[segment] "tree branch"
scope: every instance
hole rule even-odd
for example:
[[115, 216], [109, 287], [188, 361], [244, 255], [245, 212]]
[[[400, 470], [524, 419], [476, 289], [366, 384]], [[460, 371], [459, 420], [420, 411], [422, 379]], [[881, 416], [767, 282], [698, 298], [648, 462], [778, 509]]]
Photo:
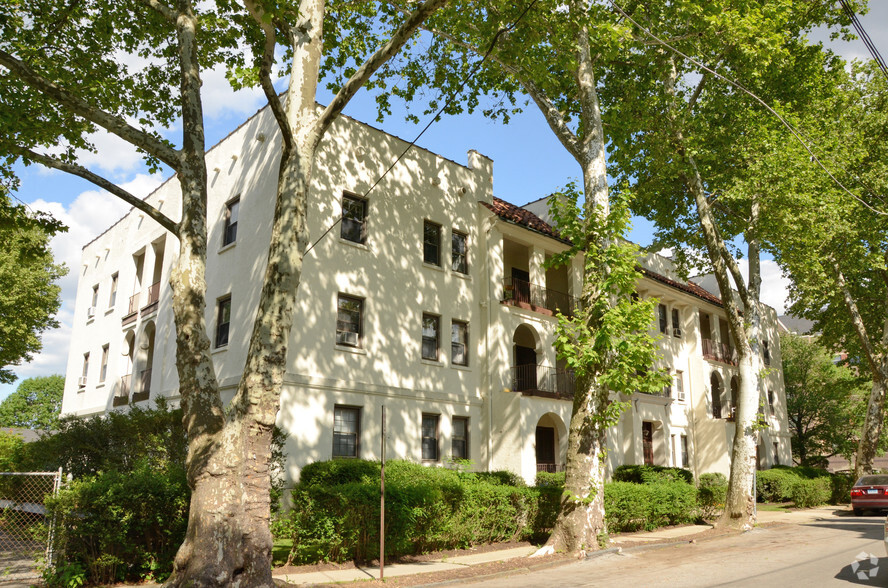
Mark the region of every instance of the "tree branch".
[[825, 262], [832, 271], [839, 288], [842, 293], [844, 302], [850, 316], [852, 324], [857, 335], [873, 374], [874, 381], [878, 381], [880, 376], [879, 367], [876, 362], [875, 357], [876, 352], [867, 333], [865, 325], [856, 302], [851, 293], [844, 276], [838, 264], [833, 258]]
[[178, 224], [151, 205], [110, 181], [77, 164], [66, 162], [56, 158], [38, 153], [25, 148], [12, 148], [21, 156], [39, 163], [47, 167], [56, 169], [82, 178], [109, 192], [120, 199], [143, 212], [167, 230], [178, 237], [179, 233]]
[[373, 54], [350, 78], [343, 86], [321, 114], [315, 125], [315, 137], [319, 140], [332, 122], [342, 111], [354, 95], [379, 68], [397, 53], [426, 19], [448, 0], [427, 0], [413, 11], [395, 32], [387, 43]]
[[[523, 76], [518, 68], [500, 59], [495, 53], [491, 52], [488, 56], [488, 60], [493, 61], [507, 73], [514, 77], [537, 106], [556, 137], [573, 157], [579, 160], [581, 153], [581, 147], [578, 139], [565, 122], [561, 111], [547, 98], [539, 87], [527, 78]], [[447, 40], [456, 45], [479, 55], [485, 54], [480, 49], [446, 32], [423, 25], [422, 29]]]
[[159, 0], [141, 0], [145, 5], [151, 8], [164, 17], [168, 21], [171, 23], [175, 23], [178, 17], [178, 13], [173, 9]]
[[255, 0], [244, 0], [244, 4], [264, 34], [265, 38], [263, 53], [260, 64], [259, 76], [261, 85], [273, 114], [282, 134], [282, 145], [285, 152], [289, 152], [293, 144], [293, 134], [284, 109], [278, 94], [273, 85], [271, 78], [271, 72], [274, 61], [274, 52], [277, 45], [276, 29], [264, 10]]
[[66, 107], [76, 114], [92, 122], [159, 159], [177, 171], [181, 163], [178, 151], [152, 135], [130, 125], [120, 117], [107, 113], [65, 90], [38, 74], [26, 64], [0, 48], [0, 65], [4, 66], [14, 75], [42, 94]]

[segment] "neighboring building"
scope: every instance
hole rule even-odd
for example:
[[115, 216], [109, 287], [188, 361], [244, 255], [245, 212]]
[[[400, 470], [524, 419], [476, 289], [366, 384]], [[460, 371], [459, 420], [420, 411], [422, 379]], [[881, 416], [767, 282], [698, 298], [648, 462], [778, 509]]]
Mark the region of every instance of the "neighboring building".
[[[553, 351], [554, 309], [571, 312], [581, 285], [581, 259], [559, 269], [544, 269], [545, 259], [567, 247], [550, 225], [533, 213], [492, 196], [492, 160], [470, 150], [466, 167], [419, 148], [412, 149], [366, 198], [362, 197], [406, 145], [404, 141], [343, 116], [333, 124], [318, 154], [308, 215], [313, 240], [332, 227], [304, 259], [278, 422], [287, 433], [288, 475], [295, 479], [305, 463], [337, 457], [379, 458], [381, 406], [387, 409], [387, 457], [442, 464], [452, 459], [469, 459], [477, 469], [509, 469], [532, 481], [537, 471], [563, 468], [574, 380]], [[93, 416], [127, 404], [178, 398], [174, 331], [168, 279], [179, 246], [173, 237], [135, 209], [84, 248], [62, 413]], [[691, 467], [696, 473], [728, 472], [737, 371], [720, 299], [695, 284], [680, 281], [668, 260], [652, 255], [641, 260], [645, 274], [638, 293], [662, 300], [653, 329], [662, 335], [663, 364], [674, 375], [674, 384], [660, 395], [636, 394], [609, 439], [609, 469], [628, 462]], [[206, 319], [219, 383], [226, 398], [233, 396], [245, 362], [248, 336], [258, 303], [270, 233], [280, 140], [271, 114], [264, 109], [207, 152], [209, 179], [209, 236]], [[791, 463], [775, 316], [770, 308], [765, 321], [772, 369], [766, 377], [769, 428], [761, 433], [760, 464]], [[179, 216], [179, 185], [173, 177], [147, 198], [174, 219]]]

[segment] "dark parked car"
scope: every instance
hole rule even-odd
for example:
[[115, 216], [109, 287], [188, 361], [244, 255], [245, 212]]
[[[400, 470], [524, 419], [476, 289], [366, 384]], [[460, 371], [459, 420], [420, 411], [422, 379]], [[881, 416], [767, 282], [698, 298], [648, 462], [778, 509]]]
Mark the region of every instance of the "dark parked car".
[[860, 516], [864, 510], [877, 510], [888, 509], [888, 475], [863, 475], [855, 484], [850, 491], [852, 509], [855, 515]]

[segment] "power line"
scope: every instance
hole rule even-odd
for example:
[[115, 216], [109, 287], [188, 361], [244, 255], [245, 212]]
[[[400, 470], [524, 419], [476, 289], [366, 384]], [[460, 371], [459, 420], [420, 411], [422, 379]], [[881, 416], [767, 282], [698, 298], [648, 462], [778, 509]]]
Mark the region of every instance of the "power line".
[[802, 136], [800, 132], [781, 115], [757, 95], [739, 83], [724, 76], [697, 60], [674, 47], [637, 22], [629, 15], [613, 0], [607, 0], [611, 5], [630, 22], [640, 30], [661, 45], [694, 64], [706, 72], [727, 83], [749, 96], [761, 105], [781, 122], [791, 133], [810, 155], [812, 161], [816, 163], [830, 178], [842, 190], [874, 213], [885, 216], [888, 214], [875, 208], [860, 197], [849, 190], [824, 164]]
[[[513, 30], [535, 4], [538, 0], [532, 0], [515, 20], [507, 26], [500, 28], [493, 37], [486, 52], [480, 60], [476, 62], [470, 71], [460, 83], [456, 91], [452, 93], [445, 103], [387, 169], [366, 191], [361, 198], [365, 198], [400, 161], [430, 127], [439, 120], [441, 116], [457, 97], [468, 82], [477, 72], [490, 55], [502, 35]], [[343, 218], [341, 214], [336, 221], [325, 230], [323, 234], [307, 248], [303, 256], [307, 255], [324, 237], [340, 223]]]
[[866, 31], [863, 27], [854, 11], [846, 0], [839, 0], [841, 7], [851, 21], [854, 28], [874, 59], [877, 63], [885, 76], [888, 78], [888, 69], [884, 60], [873, 42]]

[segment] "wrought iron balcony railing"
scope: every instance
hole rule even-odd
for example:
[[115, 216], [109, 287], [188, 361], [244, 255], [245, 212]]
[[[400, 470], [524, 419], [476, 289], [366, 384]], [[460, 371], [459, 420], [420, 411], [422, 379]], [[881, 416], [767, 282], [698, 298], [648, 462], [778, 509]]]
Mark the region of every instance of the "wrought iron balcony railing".
[[512, 390], [521, 392], [527, 395], [533, 395], [572, 400], [574, 396], [575, 386], [575, 377], [572, 371], [540, 365], [523, 365], [512, 367]]
[[505, 277], [502, 303], [517, 306], [528, 306], [532, 309], [545, 309], [553, 313], [558, 312], [570, 317], [579, 307], [579, 300], [571, 295], [515, 278]]
[[704, 338], [702, 341], [704, 358], [709, 360], [722, 362], [731, 365], [738, 365], [738, 360], [736, 350], [731, 346], [727, 344]]

